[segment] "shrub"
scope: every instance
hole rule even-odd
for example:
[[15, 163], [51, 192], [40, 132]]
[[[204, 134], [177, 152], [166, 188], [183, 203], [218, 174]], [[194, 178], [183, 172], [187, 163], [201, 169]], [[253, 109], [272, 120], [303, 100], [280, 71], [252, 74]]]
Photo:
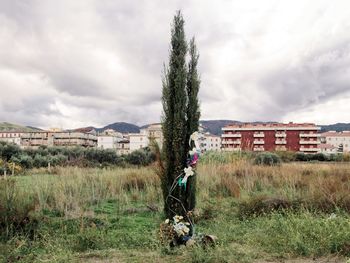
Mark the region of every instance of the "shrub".
[[277, 154], [283, 162], [291, 162], [296, 161], [296, 153], [291, 151], [276, 151], [275, 154]]
[[322, 153], [316, 153], [318, 154], [310, 155], [312, 160], [321, 161], [327, 161], [327, 159], [326, 155], [325, 155]]
[[33, 163], [34, 167], [38, 168], [43, 167], [47, 167], [48, 165], [49, 160], [47, 156], [43, 156], [39, 154], [36, 154], [34, 158]]
[[33, 167], [33, 164], [34, 162], [32, 157], [25, 153], [23, 153], [16, 156], [12, 156], [11, 161], [15, 163], [20, 165], [22, 167], [26, 169], [29, 169]]
[[20, 147], [18, 145], [11, 143], [7, 143], [1, 142], [0, 145], [0, 157], [6, 161], [8, 161], [10, 160], [12, 156], [18, 155], [21, 151]]
[[131, 164], [134, 165], [147, 165], [155, 161], [155, 154], [152, 152], [151, 152], [149, 148], [145, 148], [143, 149], [137, 150], [133, 152], [126, 156], [125, 157], [126, 161]]
[[256, 156], [254, 160], [254, 163], [258, 165], [268, 165], [272, 166], [275, 165], [279, 165], [281, 162], [281, 160], [279, 156], [273, 153], [265, 152], [266, 153], [261, 153]]

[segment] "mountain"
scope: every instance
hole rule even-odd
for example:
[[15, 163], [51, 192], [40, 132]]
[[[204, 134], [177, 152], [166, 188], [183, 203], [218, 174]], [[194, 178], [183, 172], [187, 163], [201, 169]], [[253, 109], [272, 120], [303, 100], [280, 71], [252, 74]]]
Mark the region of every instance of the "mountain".
[[140, 127], [136, 125], [130, 123], [122, 122], [115, 122], [117, 123], [110, 124], [102, 128], [96, 128], [96, 131], [100, 132], [105, 130], [108, 129], [112, 129], [122, 133], [139, 133], [140, 131]]
[[221, 135], [222, 131], [221, 132], [221, 128], [225, 126], [233, 123], [237, 124], [241, 123], [241, 122], [233, 120], [201, 120], [200, 123], [204, 129], [206, 131], [212, 134], [217, 135]]
[[336, 132], [343, 131], [349, 131], [350, 129], [350, 123], [335, 123], [337, 124], [325, 125], [320, 125], [321, 129], [320, 133], [321, 132], [332, 131], [338, 131]]
[[0, 131], [12, 131], [29, 132], [41, 130], [38, 128], [37, 128], [29, 126], [24, 126], [16, 124], [14, 124], [6, 122], [0, 122]]

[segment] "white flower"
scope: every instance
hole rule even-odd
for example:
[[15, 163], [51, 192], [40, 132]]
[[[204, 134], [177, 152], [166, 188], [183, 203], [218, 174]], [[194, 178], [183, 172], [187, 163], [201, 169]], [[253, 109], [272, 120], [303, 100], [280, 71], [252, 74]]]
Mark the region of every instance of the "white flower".
[[192, 167], [186, 167], [188, 168], [184, 168], [185, 176], [186, 177], [193, 176], [194, 174], [193, 169], [192, 171]]

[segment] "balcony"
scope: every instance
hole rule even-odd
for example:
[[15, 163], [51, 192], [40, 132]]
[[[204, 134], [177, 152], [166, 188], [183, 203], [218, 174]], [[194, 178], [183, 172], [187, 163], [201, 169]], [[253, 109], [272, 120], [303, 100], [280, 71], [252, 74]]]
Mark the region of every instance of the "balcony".
[[241, 134], [222, 134], [221, 137], [225, 138], [229, 138], [227, 137], [232, 138], [234, 137], [235, 138], [239, 137], [237, 138], [241, 137]]
[[255, 147], [254, 146], [253, 151], [264, 151], [264, 147]]
[[317, 141], [305, 140], [300, 140], [300, 142], [298, 143], [303, 144], [320, 144], [320, 141], [315, 140]]
[[241, 144], [241, 140], [224, 140], [223, 139], [222, 144]]
[[280, 144], [285, 144], [288, 142], [285, 140], [277, 140], [276, 139], [275, 144], [282, 145]]
[[252, 143], [261, 145], [265, 144], [265, 141], [264, 140], [254, 140], [254, 142]]
[[319, 148], [310, 148], [300, 147], [300, 151], [303, 152], [318, 152], [319, 150]]
[[300, 135], [298, 136], [303, 137], [320, 137], [320, 134], [316, 133], [300, 133]]
[[275, 150], [278, 151], [285, 151], [288, 149], [284, 146], [276, 146]]
[[222, 148], [222, 151], [239, 151], [242, 149], [239, 147], [228, 147], [226, 148]]
[[286, 133], [276, 133], [275, 136], [277, 138], [285, 138], [287, 136]]
[[253, 136], [255, 138], [264, 138], [265, 136], [265, 134], [263, 133], [254, 133]]

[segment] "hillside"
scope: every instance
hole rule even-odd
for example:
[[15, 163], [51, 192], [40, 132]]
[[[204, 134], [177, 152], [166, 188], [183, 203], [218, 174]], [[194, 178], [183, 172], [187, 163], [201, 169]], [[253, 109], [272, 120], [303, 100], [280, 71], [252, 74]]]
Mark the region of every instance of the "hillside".
[[222, 131], [221, 132], [221, 128], [229, 124], [236, 123], [240, 123], [239, 121], [231, 120], [201, 120], [200, 123], [206, 131], [210, 132], [212, 134], [217, 135], [221, 135]]
[[338, 131], [336, 132], [343, 131], [349, 131], [350, 129], [350, 123], [335, 123], [337, 124], [325, 125], [320, 125], [321, 129], [321, 132], [332, 131]]
[[102, 128], [97, 128], [95, 129], [99, 132], [103, 131], [107, 129], [112, 129], [122, 133], [139, 133], [140, 131], [140, 127], [136, 125], [130, 123], [122, 122], [115, 122], [115, 123], [107, 125]]
[[6, 122], [0, 122], [0, 131], [15, 131], [28, 132], [40, 130], [40, 129], [34, 127], [28, 126], [23, 126], [16, 124], [14, 124]]

